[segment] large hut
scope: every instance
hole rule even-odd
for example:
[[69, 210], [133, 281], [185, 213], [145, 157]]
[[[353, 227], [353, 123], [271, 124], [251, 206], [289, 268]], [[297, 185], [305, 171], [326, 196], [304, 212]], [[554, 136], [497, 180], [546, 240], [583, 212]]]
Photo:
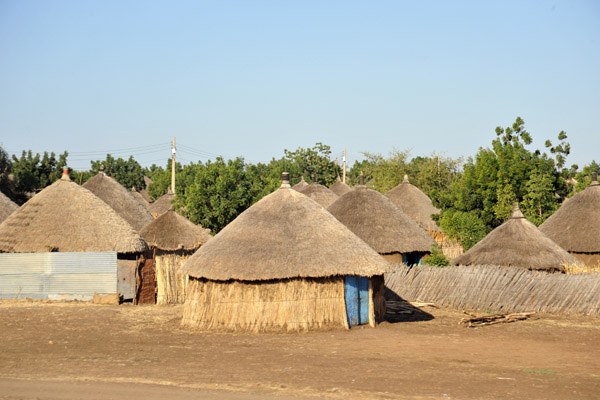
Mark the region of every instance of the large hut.
[[175, 194], [169, 188], [167, 193], [159, 198], [148, 207], [149, 212], [151, 213], [152, 217], [157, 218], [168, 211], [172, 208], [172, 203], [175, 198]]
[[520, 210], [516, 202], [513, 207], [513, 213], [509, 219], [491, 232], [487, 236], [466, 252], [452, 261], [453, 265], [497, 265], [518, 267], [533, 270], [539, 270], [551, 272], [565, 272], [564, 265], [579, 263], [576, 259], [559, 246], [543, 233], [532, 223], [526, 219]]
[[367, 323], [372, 326], [384, 317], [385, 309], [383, 274], [388, 270], [388, 263], [316, 202], [290, 188], [288, 174], [284, 173], [283, 183], [280, 189], [266, 196], [241, 214], [193, 255], [184, 265], [181, 272], [190, 276], [183, 316], [182, 325], [206, 330], [259, 331], [295, 331], [350, 326]]
[[311, 198], [323, 207], [326, 208], [339, 198], [339, 196], [332, 192], [329, 188], [314, 181], [304, 188], [299, 191], [306, 196]]
[[186, 218], [177, 214], [172, 208], [147, 225], [140, 233], [152, 251], [155, 264], [157, 286], [156, 299], [157, 304], [166, 304], [183, 303], [185, 299], [185, 293], [187, 285], [188, 277], [179, 273], [179, 269], [199, 247], [208, 241], [211, 237], [206, 230], [199, 225], [194, 224]]
[[0, 224], [10, 215], [20, 207], [5, 195], [1, 192], [0, 193]]
[[294, 190], [301, 191], [308, 186], [308, 183], [305, 181], [304, 176], [301, 176], [301, 180], [296, 184], [293, 186], [292, 187]]
[[414, 265], [420, 265], [422, 257], [430, 253], [431, 247], [435, 242], [424, 229], [395, 206], [388, 198], [376, 191], [369, 189], [362, 183], [353, 190], [342, 196], [327, 208], [329, 212], [376, 251], [389, 261]]
[[138, 232], [146, 225], [152, 221], [152, 216], [146, 208], [124, 187], [113, 178], [107, 175], [104, 171], [103, 165], [98, 174], [88, 180], [83, 186], [97, 196], [112, 208]]
[[352, 189], [352, 188], [342, 181], [338, 175], [336, 182], [332, 185], [331, 184], [330, 190], [339, 196], [342, 196], [347, 193], [353, 190]]
[[600, 266], [600, 186], [595, 175], [590, 185], [584, 190], [578, 193], [567, 201], [563, 203], [559, 209], [543, 223], [538, 228], [560, 246], [585, 264], [593, 267]]
[[90, 191], [71, 181], [67, 171], [59, 180], [44, 189], [9, 216], [0, 226], [0, 252], [9, 253], [81, 252], [113, 251], [117, 253], [118, 280], [117, 287], [124, 299], [135, 299], [136, 283], [136, 275], [145, 263], [144, 253], [147, 249], [146, 243], [128, 222], [124, 220], [118, 213]]

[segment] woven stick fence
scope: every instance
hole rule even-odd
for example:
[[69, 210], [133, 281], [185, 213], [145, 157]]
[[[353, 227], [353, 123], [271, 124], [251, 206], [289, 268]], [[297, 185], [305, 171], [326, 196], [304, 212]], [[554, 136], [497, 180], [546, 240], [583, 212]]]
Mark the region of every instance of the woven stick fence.
[[499, 266], [466, 266], [441, 268], [426, 266], [410, 268], [400, 264], [394, 264], [395, 271], [384, 276], [387, 289], [407, 301], [421, 301], [432, 302], [438, 305], [461, 309], [501, 312], [550, 312], [583, 315], [600, 315], [600, 273], [586, 274], [555, 274], [531, 271], [524, 269]]

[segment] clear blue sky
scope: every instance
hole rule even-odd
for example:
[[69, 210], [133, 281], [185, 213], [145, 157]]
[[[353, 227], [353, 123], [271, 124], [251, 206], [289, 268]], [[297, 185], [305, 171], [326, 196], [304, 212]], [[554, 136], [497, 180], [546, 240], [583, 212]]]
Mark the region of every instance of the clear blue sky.
[[520, 115], [534, 139], [533, 148], [543, 148], [543, 142], [565, 129], [573, 150], [567, 162], [582, 165], [600, 157], [600, 2], [596, 1], [250, 1], [62, 1], [0, 0], [0, 143], [7, 151], [70, 151], [69, 164], [76, 169], [89, 169], [89, 159], [103, 159], [107, 151], [117, 156], [133, 155], [143, 164], [163, 164], [170, 155], [169, 142], [174, 135], [181, 146], [177, 155], [183, 162], [211, 159], [216, 153], [230, 158], [240, 155], [253, 162], [282, 157], [284, 148], [311, 147], [318, 141], [329, 145], [337, 156], [346, 147], [351, 164], [364, 151], [386, 154], [394, 148], [411, 150], [412, 156], [439, 153], [452, 157], [473, 156], [479, 147], [489, 147], [497, 125], [508, 126]]

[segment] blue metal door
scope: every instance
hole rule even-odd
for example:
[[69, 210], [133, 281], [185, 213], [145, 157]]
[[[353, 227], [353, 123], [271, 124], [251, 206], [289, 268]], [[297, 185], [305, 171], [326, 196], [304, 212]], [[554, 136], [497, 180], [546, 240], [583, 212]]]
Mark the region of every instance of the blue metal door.
[[369, 281], [367, 277], [351, 276], [345, 276], [345, 295], [347, 314], [349, 326], [364, 324], [369, 323], [369, 294], [368, 296]]

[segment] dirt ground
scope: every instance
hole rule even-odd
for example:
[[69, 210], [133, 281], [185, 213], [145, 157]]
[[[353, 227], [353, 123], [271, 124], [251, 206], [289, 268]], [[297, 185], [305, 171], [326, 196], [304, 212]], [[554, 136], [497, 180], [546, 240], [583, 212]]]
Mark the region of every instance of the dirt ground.
[[431, 317], [416, 321], [385, 322], [377, 327], [298, 334], [232, 334], [192, 332], [179, 328], [182, 306], [104, 306], [81, 303], [52, 303], [0, 300], [0, 399], [103, 399], [140, 397], [148, 400], [169, 398], [252, 399], [343, 398], [420, 399], [600, 399], [600, 318], [537, 315], [526, 321], [476, 328], [467, 328], [457, 323], [465, 316], [455, 310], [426, 308]]

